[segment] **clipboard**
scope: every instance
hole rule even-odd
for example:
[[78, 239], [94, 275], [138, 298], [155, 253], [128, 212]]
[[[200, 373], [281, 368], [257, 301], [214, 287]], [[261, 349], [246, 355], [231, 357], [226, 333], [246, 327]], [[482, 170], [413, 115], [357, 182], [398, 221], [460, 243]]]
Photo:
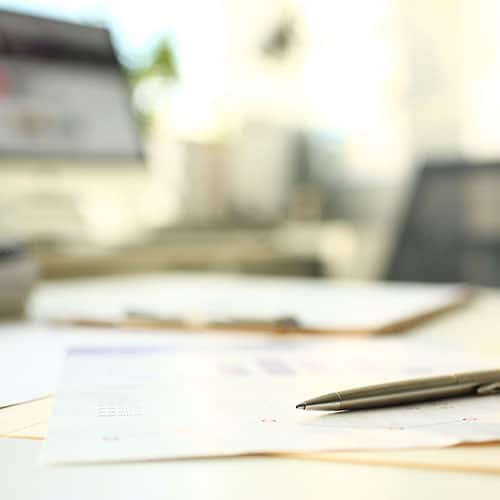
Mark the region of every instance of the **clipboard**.
[[[173, 330], [200, 332], [224, 331], [281, 334], [335, 334], [364, 336], [399, 333], [416, 327], [425, 322], [469, 304], [475, 295], [472, 289], [461, 285], [384, 284], [328, 285], [318, 283], [313, 289], [318, 301], [305, 307], [299, 303], [294, 303], [285, 293], [282, 298], [287, 305], [274, 308], [264, 307], [262, 315], [251, 309], [252, 317], [248, 314], [245, 307], [226, 307], [235, 311], [229, 318], [222, 307], [217, 311], [210, 311], [204, 320], [203, 314], [189, 315], [189, 300], [179, 306], [180, 314], [173, 315], [170, 311], [163, 315], [161, 307], [156, 306], [151, 312], [146, 308], [124, 310], [121, 317], [110, 319], [79, 316], [49, 319], [53, 323], [73, 326], [130, 330], [147, 330], [159, 332]], [[233, 291], [229, 285], [226, 293], [236, 298], [238, 304], [246, 301], [245, 293], [239, 288]], [[343, 308], [340, 312], [336, 310], [335, 298], [340, 298]], [[291, 296], [300, 297], [300, 284], [293, 289]], [[264, 286], [262, 302], [266, 307], [266, 295]], [[309, 282], [303, 293], [307, 294], [311, 290]], [[207, 298], [211, 295], [207, 287]]]

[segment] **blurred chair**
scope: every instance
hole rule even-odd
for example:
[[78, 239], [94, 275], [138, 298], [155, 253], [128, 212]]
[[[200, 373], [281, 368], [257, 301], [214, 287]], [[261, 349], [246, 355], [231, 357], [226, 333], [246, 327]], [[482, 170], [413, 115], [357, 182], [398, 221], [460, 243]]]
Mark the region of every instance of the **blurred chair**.
[[461, 161], [448, 162], [430, 162], [419, 171], [410, 200], [397, 237], [392, 256], [389, 260], [385, 275], [385, 279], [397, 281], [442, 282], [464, 282], [481, 285], [500, 286], [500, 161], [480, 163]]

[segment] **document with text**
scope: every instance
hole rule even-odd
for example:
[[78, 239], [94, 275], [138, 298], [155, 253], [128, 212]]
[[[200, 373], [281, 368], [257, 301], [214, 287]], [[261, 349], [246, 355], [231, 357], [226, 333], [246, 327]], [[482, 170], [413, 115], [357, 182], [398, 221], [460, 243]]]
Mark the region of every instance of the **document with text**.
[[449, 446], [463, 442], [479, 442], [500, 439], [500, 396], [469, 397], [372, 410], [329, 413], [305, 412], [295, 409], [295, 404], [311, 396], [375, 383], [471, 370], [496, 368], [489, 359], [474, 359], [462, 352], [451, 353], [448, 348], [412, 344], [400, 339], [347, 340], [326, 340], [297, 337], [280, 338], [248, 335], [235, 340], [200, 341], [199, 349], [196, 342], [128, 345], [74, 346], [68, 350], [44, 449], [44, 460], [49, 463], [80, 463], [160, 460], [202, 457], [307, 451], [395, 449]]

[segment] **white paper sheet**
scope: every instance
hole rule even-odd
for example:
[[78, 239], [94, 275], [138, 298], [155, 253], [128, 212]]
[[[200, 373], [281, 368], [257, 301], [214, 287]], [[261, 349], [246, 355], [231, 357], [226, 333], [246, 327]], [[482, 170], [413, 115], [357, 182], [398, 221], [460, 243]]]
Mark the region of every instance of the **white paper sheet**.
[[183, 333], [170, 332], [166, 335], [159, 336], [153, 332], [137, 331], [133, 336], [108, 329], [63, 327], [32, 323], [19, 323], [5, 323], [0, 326], [0, 408], [30, 401], [55, 394], [58, 380], [66, 347], [73, 344], [99, 346], [115, 345], [117, 341], [124, 346], [145, 345], [153, 343], [153, 345], [171, 345], [173, 343], [186, 349], [195, 344], [198, 348], [226, 339], [230, 342], [227, 334], [221, 337], [215, 334], [205, 338], [192, 337]]
[[242, 344], [207, 343], [199, 350], [173, 344], [154, 347], [150, 345], [75, 348], [69, 351], [62, 383], [58, 391], [44, 458], [51, 463], [154, 460], [270, 452], [406, 448], [450, 445], [466, 441], [483, 441], [500, 438], [500, 396], [458, 399], [386, 409], [328, 414], [295, 410], [295, 404], [307, 398], [334, 390], [398, 379], [492, 367], [490, 363], [436, 348], [428, 349], [396, 340], [351, 341], [285, 340], [248, 337]]

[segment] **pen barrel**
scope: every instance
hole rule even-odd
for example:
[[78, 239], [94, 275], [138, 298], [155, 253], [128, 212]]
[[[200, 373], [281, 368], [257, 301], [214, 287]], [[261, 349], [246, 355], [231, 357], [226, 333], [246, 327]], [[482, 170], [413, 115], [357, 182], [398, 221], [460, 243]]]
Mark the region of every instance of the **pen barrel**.
[[458, 383], [457, 378], [453, 374], [447, 375], [392, 382], [341, 391], [337, 392], [338, 397], [343, 401], [360, 398], [373, 397], [396, 394], [411, 391], [419, 391], [425, 389], [430, 389], [451, 386]]
[[353, 410], [383, 407], [404, 404], [416, 403], [470, 395], [475, 393], [477, 388], [477, 384], [472, 382], [415, 390], [408, 390], [403, 392], [379, 395], [375, 396], [359, 397], [335, 404], [335, 408], [325, 408], [323, 409]]
[[500, 381], [500, 370], [490, 370], [486, 371], [467, 372], [458, 374], [453, 374], [415, 379], [368, 386], [364, 387], [337, 392], [336, 395], [343, 401], [357, 398], [372, 397], [410, 391], [417, 391], [463, 384], [475, 384], [476, 386], [497, 381]]
[[482, 384], [495, 382], [500, 381], [500, 370], [486, 370], [488, 371], [474, 372], [470, 372], [458, 374], [454, 375], [458, 383], [462, 383], [473, 382], [479, 385]]

